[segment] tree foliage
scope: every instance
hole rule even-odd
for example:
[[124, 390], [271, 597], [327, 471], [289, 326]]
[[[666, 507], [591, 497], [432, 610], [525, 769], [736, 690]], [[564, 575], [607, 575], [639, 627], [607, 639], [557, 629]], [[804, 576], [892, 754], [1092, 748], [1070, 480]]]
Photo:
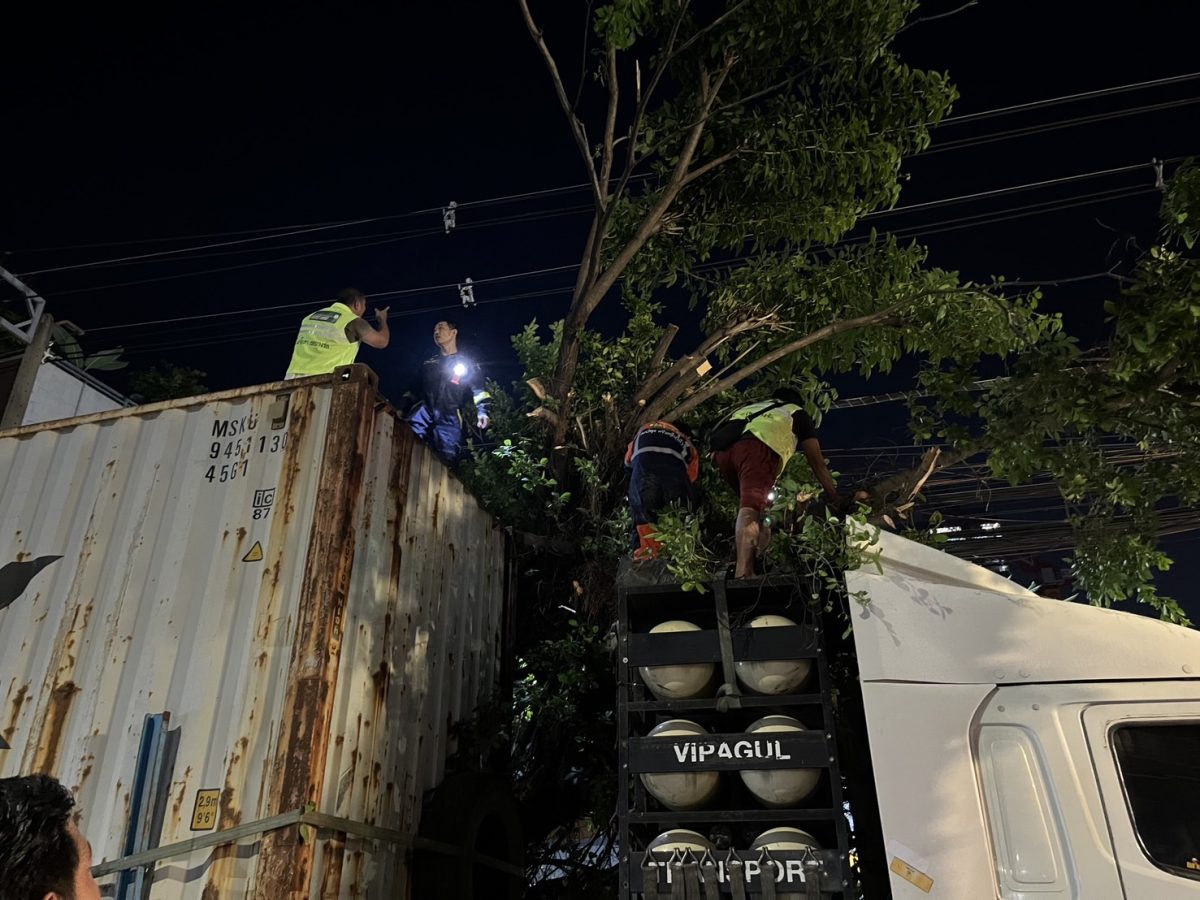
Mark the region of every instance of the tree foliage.
[[[1117, 297], [1104, 301], [1110, 336], [1096, 347], [1084, 348], [1064, 333], [1055, 332], [1018, 357], [1010, 377], [995, 381], [982, 396], [973, 396], [963, 388], [976, 375], [966, 366], [931, 366], [922, 378], [940, 399], [916, 409], [915, 432], [920, 438], [941, 437], [953, 443], [955, 456], [986, 451], [985, 464], [992, 475], [1019, 484], [1044, 471], [1053, 475], [1077, 538], [1073, 563], [1079, 583], [1092, 601], [1106, 605], [1129, 597], [1150, 605], [1165, 619], [1185, 623], [1185, 615], [1173, 599], [1158, 594], [1153, 583], [1155, 573], [1170, 567], [1170, 558], [1158, 548], [1162, 511], [1200, 504], [1200, 266], [1194, 248], [1200, 217], [1200, 170], [1187, 165], [1178, 172], [1165, 193], [1159, 239], [1139, 258]], [[1114, 440], [1124, 447], [1114, 453]]]
[[[896, 202], [901, 158], [927, 146], [930, 127], [944, 116], [956, 94], [945, 75], [913, 69], [901, 61], [890, 44], [916, 5], [914, 0], [732, 0], [698, 5], [680, 0], [620, 0], [588, 7], [598, 67], [594, 77], [602, 95], [593, 118], [585, 114], [582, 83], [573, 102], [557, 60], [527, 1], [517, 0], [546, 65], [593, 189], [594, 214], [572, 300], [544, 382], [556, 446], [570, 434], [579, 388], [578, 367], [589, 342], [586, 326], [593, 313], [618, 285], [643, 322], [655, 290], [677, 285], [699, 303], [734, 288], [770, 287], [773, 275], [783, 277], [797, 252], [816, 265], [815, 248], [839, 240], [866, 213]], [[688, 358], [705, 359], [737, 335], [775, 332], [787, 313], [764, 308], [759, 315], [729, 314]], [[673, 407], [689, 387], [670, 379], [653, 391], [649, 382], [667, 362], [664, 354], [638, 373], [645, 410]], [[739, 255], [781, 250], [739, 277]], [[765, 347], [738, 360], [750, 364], [771, 348]]]
[[[1166, 499], [1173, 466], [1185, 466], [1199, 485], [1194, 426], [1197, 353], [1194, 261], [1180, 253], [1197, 234], [1196, 183], [1181, 177], [1167, 199], [1164, 244], [1139, 265], [1114, 316], [1113, 344], [1102, 356], [1083, 351], [1064, 333], [1060, 317], [1039, 311], [1039, 291], [1015, 292], [1000, 281], [976, 284], [928, 263], [925, 249], [882, 234], [846, 239], [864, 215], [897, 202], [901, 159], [923, 149], [956, 95], [946, 75], [907, 67], [891, 45], [916, 8], [915, 0], [607, 0], [578, 5], [588, 21], [585, 63], [596, 67], [577, 85], [562, 75], [570, 46], [542, 30], [530, 0], [517, 0], [585, 168], [595, 205], [570, 306], [562, 322], [530, 324], [512, 340], [526, 378], [509, 393], [495, 385], [492, 432], [500, 442], [476, 447], [462, 474], [472, 491], [518, 533], [523, 578], [522, 673], [514, 713], [516, 789], [538, 809], [533, 837], [541, 862], [578, 847], [581, 833], [611, 839], [611, 736], [604, 729], [615, 686], [603, 668], [601, 639], [610, 620], [613, 575], [630, 538], [622, 454], [639, 425], [658, 418], [700, 424], [768, 395], [781, 382], [803, 390], [817, 419], [833, 401], [828, 375], [887, 373], [906, 355], [923, 363], [922, 382], [937, 398], [914, 410], [913, 432], [942, 444], [921, 471], [899, 474], [872, 494], [876, 521], [896, 496], [912, 502], [929, 470], [990, 447], [992, 472], [1019, 481], [1038, 471], [1054, 472], [1080, 523], [1080, 565], [1091, 598], [1102, 603], [1133, 594], [1178, 619], [1177, 607], [1153, 593], [1148, 580], [1165, 563], [1152, 540], [1156, 505]], [[847, 549], [840, 521], [801, 500], [816, 489], [790, 470], [781, 481], [774, 560], [821, 588], [870, 555], [870, 548]], [[704, 466], [699, 510], [668, 514], [661, 522], [674, 573], [695, 588], [732, 546], [733, 499], [712, 467]], [[1104, 434], [1134, 436], [1146, 454], [1136, 469], [1114, 467], [1098, 453]], [[1015, 360], [1014, 376], [980, 395], [963, 389], [990, 360]], [[613, 335], [588, 326], [601, 304], [623, 304], [626, 324]], [[682, 330], [665, 313], [687, 304], [701, 337], [686, 351], [675, 347]], [[575, 868], [565, 895], [587, 896], [589, 866]], [[1176, 496], [1195, 503], [1192, 486]]]
[[179, 366], [166, 361], [162, 361], [146, 369], [133, 372], [129, 377], [131, 396], [140, 403], [147, 403], [184, 398], [206, 393], [208, 389], [203, 383], [206, 373], [194, 368]]

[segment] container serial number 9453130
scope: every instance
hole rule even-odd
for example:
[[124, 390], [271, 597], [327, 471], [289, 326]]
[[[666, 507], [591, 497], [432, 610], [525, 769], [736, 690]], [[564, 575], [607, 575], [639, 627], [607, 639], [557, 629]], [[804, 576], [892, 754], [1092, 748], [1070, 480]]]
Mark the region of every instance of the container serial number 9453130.
[[212, 442], [209, 449], [209, 458], [213, 460], [223, 459], [240, 459], [252, 452], [263, 453], [276, 453], [286, 448], [288, 435], [286, 431], [278, 434], [260, 436], [256, 438], [252, 436], [225, 442], [220, 441]]

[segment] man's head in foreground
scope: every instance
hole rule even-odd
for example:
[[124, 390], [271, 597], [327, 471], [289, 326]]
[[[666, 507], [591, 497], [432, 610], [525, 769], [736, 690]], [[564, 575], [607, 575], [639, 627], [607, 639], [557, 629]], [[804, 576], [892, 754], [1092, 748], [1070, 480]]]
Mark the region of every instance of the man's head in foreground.
[[44, 774], [0, 779], [0, 900], [100, 900], [99, 887], [90, 872], [92, 861], [91, 847], [71, 819], [74, 802], [70, 792], [55, 779]]

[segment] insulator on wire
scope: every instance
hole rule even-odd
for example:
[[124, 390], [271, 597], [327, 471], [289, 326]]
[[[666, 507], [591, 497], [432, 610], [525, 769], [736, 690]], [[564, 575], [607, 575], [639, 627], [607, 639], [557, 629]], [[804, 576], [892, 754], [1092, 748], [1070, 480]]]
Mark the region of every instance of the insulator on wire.
[[451, 200], [447, 206], [443, 208], [443, 222], [445, 233], [448, 234], [456, 227], [456, 215], [457, 203]]
[[473, 307], [477, 304], [474, 294], [474, 286], [471, 278], [467, 277], [459, 286], [460, 297], [463, 307]]

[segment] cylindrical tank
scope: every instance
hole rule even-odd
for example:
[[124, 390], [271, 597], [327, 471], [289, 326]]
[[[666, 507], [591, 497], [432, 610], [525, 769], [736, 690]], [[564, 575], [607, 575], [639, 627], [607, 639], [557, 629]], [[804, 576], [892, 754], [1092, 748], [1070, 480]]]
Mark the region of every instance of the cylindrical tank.
[[[745, 688], [759, 694], [772, 695], [793, 693], [806, 680], [811, 668], [811, 659], [794, 659], [790, 660], [742, 661], [736, 663], [737, 677]], [[754, 618], [749, 624], [749, 628], [762, 628], [796, 626], [794, 621], [781, 615], [767, 614]]]
[[[790, 827], [777, 827], [768, 830], [759, 835], [751, 845], [751, 851], [756, 852], [760, 850], [775, 851], [803, 851], [807, 849], [820, 850], [821, 846], [811, 835], [801, 829]], [[776, 894], [777, 900], [804, 900], [808, 892], [783, 891]]]
[[[695, 664], [655, 666], [644, 666], [639, 669], [642, 680], [656, 697], [661, 700], [691, 699], [703, 695], [710, 687], [715, 670], [714, 663], [697, 663]], [[671, 620], [658, 624], [650, 630], [649, 634], [658, 634], [701, 631], [700, 627], [694, 623], [682, 620]]]
[[[647, 791], [668, 809], [675, 811], [683, 811], [703, 808], [716, 797], [720, 786], [720, 777], [717, 771], [693, 771], [665, 773], [643, 773], [640, 777]], [[679, 719], [663, 722], [651, 730], [649, 737], [665, 739], [693, 738], [706, 735], [706, 730], [695, 722]]]
[[699, 855], [706, 851], [715, 852], [714, 844], [697, 832], [685, 829], [672, 829], [657, 836], [648, 846], [648, 851], [657, 851], [666, 852], [691, 850], [695, 854]]
[[763, 849], [770, 851], [802, 851], [806, 849], [820, 850], [822, 845], [809, 833], [800, 829], [792, 827], [776, 827], [765, 831], [756, 838], [751, 846], [751, 850], [756, 851]]
[[[799, 768], [789, 769], [744, 770], [739, 773], [748, 790], [768, 808], [788, 808], [796, 806], [813, 791], [819, 781], [821, 773], [820, 769]], [[797, 719], [787, 716], [773, 715], [757, 720], [747, 730], [747, 734], [762, 736], [772, 733], [794, 732], [806, 730]]]

